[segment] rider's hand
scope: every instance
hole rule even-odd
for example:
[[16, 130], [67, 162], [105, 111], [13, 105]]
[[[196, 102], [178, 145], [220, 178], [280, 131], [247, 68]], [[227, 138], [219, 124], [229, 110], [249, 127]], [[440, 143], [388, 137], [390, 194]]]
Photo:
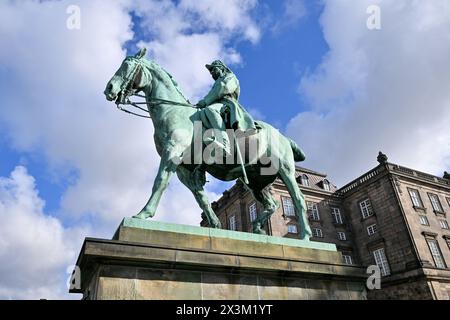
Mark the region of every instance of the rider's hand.
[[204, 100], [201, 100], [195, 105], [200, 108], [205, 108], [206, 106], [206, 104]]

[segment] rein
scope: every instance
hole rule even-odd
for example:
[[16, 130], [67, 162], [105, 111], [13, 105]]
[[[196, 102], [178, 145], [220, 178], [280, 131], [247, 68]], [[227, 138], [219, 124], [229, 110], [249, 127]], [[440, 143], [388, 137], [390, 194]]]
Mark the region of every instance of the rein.
[[[122, 111], [129, 114], [144, 118], [152, 118], [149, 116], [139, 114], [129, 110], [122, 106], [129, 105], [144, 112], [148, 113], [150, 108], [159, 105], [166, 104], [189, 107], [198, 109], [198, 108], [190, 103], [185, 103], [169, 100], [157, 98], [152, 98], [148, 101], [144, 102], [134, 102], [129, 100], [129, 97], [134, 96], [142, 98], [146, 98], [145, 95], [136, 94], [134, 89], [128, 88], [135, 83], [140, 67], [142, 70], [142, 64], [138, 63], [132, 73], [132, 76], [126, 78], [122, 85], [121, 95], [126, 97], [126, 101], [122, 102], [118, 101], [116, 104], [117, 108]], [[148, 106], [148, 110], [144, 109], [138, 105], [144, 105], [144, 104]]]
[[[127, 97], [127, 101], [123, 103], [116, 103], [116, 105], [119, 110], [132, 115], [145, 118], [150, 118], [152, 117], [136, 113], [125, 108], [122, 106], [129, 105], [144, 112], [148, 112], [150, 111], [139, 106], [140, 105], [147, 105], [148, 108], [153, 107], [158, 105], [167, 104], [182, 106], [185, 106], [197, 109], [198, 107], [195, 106], [189, 103], [183, 103], [170, 100], [156, 98], [152, 98], [150, 101], [146, 102], [136, 102], [130, 101]], [[145, 96], [137, 94], [133, 94], [132, 96], [140, 97], [142, 98], [146, 98]]]

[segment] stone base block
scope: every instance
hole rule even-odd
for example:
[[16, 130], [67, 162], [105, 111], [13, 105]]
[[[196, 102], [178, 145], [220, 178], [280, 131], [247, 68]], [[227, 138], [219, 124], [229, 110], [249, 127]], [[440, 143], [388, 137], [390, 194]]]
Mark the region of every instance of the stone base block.
[[328, 244], [265, 236], [246, 233], [131, 219], [124, 219], [112, 240], [86, 238], [77, 263], [81, 276], [80, 288], [70, 290], [74, 293], [83, 293], [84, 299], [152, 299], [205, 300], [225, 299], [229, 300], [326, 299], [366, 299], [365, 281], [366, 276], [362, 267], [343, 265], [341, 255], [332, 244]]

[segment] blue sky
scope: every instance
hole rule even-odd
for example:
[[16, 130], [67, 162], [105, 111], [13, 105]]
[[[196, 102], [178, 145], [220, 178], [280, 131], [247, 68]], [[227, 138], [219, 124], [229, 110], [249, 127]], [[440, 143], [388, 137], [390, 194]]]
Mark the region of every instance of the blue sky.
[[[204, 65], [218, 58], [225, 60], [238, 77], [241, 85], [241, 102], [254, 116], [272, 124], [294, 140], [305, 150], [308, 159], [300, 165], [329, 174], [329, 180], [341, 186], [377, 165], [376, 156], [381, 149], [392, 162], [441, 176], [444, 170], [450, 171], [450, 73], [450, 5], [449, 1], [369, 0], [340, 1], [334, 0], [286, 0], [280, 1], [246, 0], [163, 0], [66, 0], [58, 1], [0, 1], [0, 171], [0, 288], [0, 298], [67, 298], [65, 287], [66, 270], [75, 260], [84, 237], [110, 237], [123, 217], [135, 214], [147, 200], [159, 161], [152, 138], [153, 128], [151, 121], [130, 117], [117, 111], [112, 103], [106, 101], [102, 93], [107, 82], [127, 54], [134, 54], [138, 47], [148, 47], [148, 56], [170, 71], [191, 100], [195, 101], [207, 93], [213, 82]], [[195, 225], [200, 222], [200, 212], [191, 194], [174, 178], [163, 198], [155, 219]], [[380, 29], [369, 29], [366, 22], [372, 15], [366, 11], [373, 4], [380, 8]], [[228, 184], [212, 180], [206, 187], [211, 200], [217, 199]], [[74, 15], [73, 4], [80, 14], [80, 28], [69, 29], [66, 22]]]
[[[318, 2], [303, 2], [307, 12], [304, 16], [283, 27], [278, 31], [271, 30], [271, 26], [267, 26], [268, 32], [262, 36], [257, 45], [241, 39], [229, 43], [242, 55], [243, 62], [232, 66], [233, 70], [240, 80], [241, 86], [241, 102], [250, 110], [261, 116], [279, 129], [283, 131], [288, 121], [300, 111], [308, 108], [299, 93], [299, 82], [305, 70], [314, 70], [321, 61], [328, 48], [323, 36], [319, 23], [319, 17], [322, 11], [322, 5]], [[40, 154], [39, 149], [31, 152], [21, 152], [12, 147], [6, 133], [0, 141], [2, 160], [0, 164], [0, 176], [7, 176], [18, 164], [25, 165], [30, 173], [36, 180], [36, 185], [40, 195], [46, 202], [46, 207], [49, 212], [55, 211], [59, 208], [61, 195], [70, 183], [66, 178], [58, 179], [47, 166], [45, 155]], [[267, 1], [262, 7], [254, 9], [255, 19], [262, 20], [278, 21], [283, 18], [285, 7], [283, 1]], [[125, 43], [124, 47], [129, 55], [133, 55], [138, 48], [136, 44], [140, 41], [151, 41], [152, 37], [140, 24], [140, 18], [131, 12], [133, 20], [133, 29], [135, 33], [133, 39]], [[224, 185], [219, 185], [216, 191], [221, 192]], [[76, 175], [76, 171], [71, 174]]]

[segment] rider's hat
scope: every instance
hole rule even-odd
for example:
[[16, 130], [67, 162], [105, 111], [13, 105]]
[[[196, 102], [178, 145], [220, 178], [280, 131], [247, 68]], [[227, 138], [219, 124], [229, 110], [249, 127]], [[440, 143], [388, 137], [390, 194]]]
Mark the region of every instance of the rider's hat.
[[213, 69], [211, 68], [217, 67], [221, 68], [228, 72], [232, 72], [231, 71], [221, 60], [215, 60], [210, 64], [206, 64], [205, 67], [210, 71]]

